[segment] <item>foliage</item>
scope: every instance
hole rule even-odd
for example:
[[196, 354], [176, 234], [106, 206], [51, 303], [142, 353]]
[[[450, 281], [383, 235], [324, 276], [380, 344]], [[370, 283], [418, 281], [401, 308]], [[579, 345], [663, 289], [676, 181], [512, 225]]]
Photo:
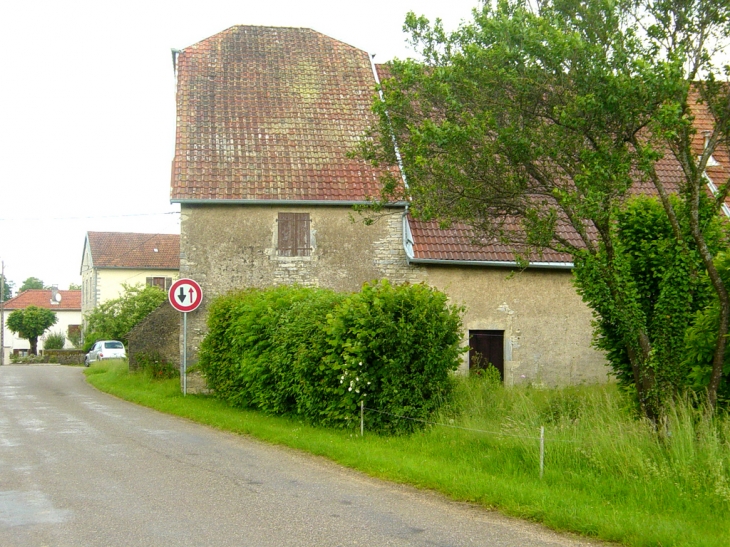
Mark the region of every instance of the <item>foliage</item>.
[[[570, 254], [584, 280], [583, 293], [605, 327], [610, 324], [632, 373], [623, 377], [633, 385], [644, 413], [656, 421], [661, 413], [663, 381], [654, 370], [673, 368], [675, 339], [662, 338], [655, 348], [655, 337], [673, 326], [653, 323], [658, 309], [666, 305], [677, 322], [695, 307], [691, 287], [671, 288], [676, 281], [697, 283], [704, 270], [723, 310], [708, 390], [713, 404], [730, 314], [730, 302], [725, 285], [714, 269], [708, 224], [703, 222], [704, 168], [718, 144], [730, 142], [729, 87], [716, 82], [711, 61], [712, 48], [728, 39], [730, 2], [636, 0], [574, 2], [557, 0], [534, 3], [523, 0], [503, 0], [475, 9], [473, 21], [450, 33], [410, 13], [405, 26], [424, 61], [394, 61], [381, 86], [385, 98], [373, 104], [379, 119], [363, 140], [359, 155], [378, 165], [400, 165], [409, 185], [403, 185], [393, 170], [385, 170], [383, 200], [407, 199], [416, 218], [437, 220], [443, 225], [462, 221], [473, 228], [476, 242], [497, 242], [512, 246], [518, 261], [539, 260], [543, 248]], [[630, 272], [641, 265], [628, 256], [617, 227], [626, 197], [648, 188], [660, 197], [669, 227], [669, 250], [660, 254], [668, 263], [658, 286], [637, 285]], [[715, 120], [706, 147], [697, 161], [693, 110], [698, 98]], [[679, 176], [668, 188], [660, 174], [667, 156], [671, 157]], [[708, 206], [710, 216], [717, 216], [728, 189], [724, 181], [715, 181], [721, 191]], [[648, 315], [643, 290], [660, 290], [662, 303]], [[678, 201], [667, 197], [676, 190]], [[665, 240], [664, 233], [650, 239]], [[671, 301], [673, 290], [680, 300]]]
[[107, 301], [98, 306], [86, 316], [86, 332], [84, 338], [84, 350], [88, 351], [97, 340], [109, 339], [122, 341], [126, 346], [127, 342], [127, 335], [131, 329], [165, 301], [167, 293], [158, 287], [137, 285], [133, 286], [123, 284], [123, 293], [119, 298]]
[[384, 432], [408, 431], [422, 427], [418, 422], [394, 419], [394, 416], [407, 416], [416, 420], [426, 420], [449, 396], [452, 386], [449, 373], [458, 368], [461, 336], [461, 309], [448, 305], [446, 295], [423, 284], [395, 287], [384, 281], [377, 284], [365, 284], [362, 291], [345, 300], [328, 321], [327, 332], [331, 349], [325, 358], [324, 369], [339, 377], [339, 386], [335, 392], [337, 404], [327, 407], [329, 419], [350, 421], [356, 416], [360, 400], [370, 409], [367, 427]]
[[25, 279], [22, 284], [20, 288], [18, 289], [18, 293], [28, 290], [35, 289], [44, 289], [45, 287], [43, 281], [38, 278], [34, 277], [30, 277]]
[[3, 287], [2, 294], [0, 294], [0, 301], [6, 301], [12, 297], [13, 282], [8, 281], [6, 277], [2, 274], [0, 274], [0, 278], [2, 278], [3, 283]]
[[58, 331], [47, 334], [43, 342], [44, 349], [63, 349], [65, 344], [66, 338], [62, 332]]
[[[654, 383], [643, 395], [657, 406], [662, 406], [666, 401], [692, 386], [687, 363], [677, 356], [683, 355], [685, 330], [694, 320], [696, 312], [708, 304], [712, 296], [712, 288], [703, 268], [701, 259], [690, 237], [686, 209], [677, 197], [670, 198], [685, 236], [686, 245], [678, 245], [665, 211], [658, 199], [639, 195], [628, 200], [625, 205], [617, 209], [612, 230], [614, 265], [622, 262], [622, 282], [631, 288], [625, 292], [635, 298], [635, 313], [642, 322], [641, 326], [652, 346], [651, 367]], [[575, 273], [576, 284], [583, 297], [596, 312], [596, 346], [605, 351], [614, 374], [623, 386], [631, 387], [640, 381], [635, 375], [621, 329], [624, 324], [613, 316], [617, 312], [609, 295], [605, 294], [606, 283], [601, 280], [608, 261], [605, 248], [601, 247], [592, 259], [584, 260], [578, 255]], [[707, 240], [713, 253], [717, 253], [725, 237], [722, 225], [712, 213], [708, 200], [704, 199], [701, 212]], [[714, 347], [708, 349], [712, 355]]]
[[369, 413], [369, 427], [381, 431], [410, 431], [418, 423], [394, 418], [403, 414], [420, 420], [431, 414], [449, 395], [451, 386], [449, 373], [458, 366], [460, 331], [460, 310], [448, 305], [444, 294], [423, 285], [393, 286], [383, 281], [364, 285], [362, 292], [347, 296], [327, 290], [284, 286], [261, 291], [253, 289], [220, 297], [211, 304], [208, 322], [209, 332], [201, 347], [200, 364], [209, 385], [218, 396], [236, 406], [259, 409], [268, 413], [299, 415], [311, 422], [338, 427], [355, 427], [361, 402], [376, 412]]
[[82, 290], [82, 286], [81, 284], [73, 283], [69, 283], [68, 291], [69, 290]]
[[[720, 315], [720, 307], [717, 299], [713, 299], [695, 314], [691, 327], [686, 330], [685, 337], [685, 346], [682, 353], [684, 357], [684, 365], [690, 369], [689, 378], [693, 388], [697, 390], [705, 390], [709, 384], [712, 372], [713, 356], [717, 341], [717, 334]], [[726, 348], [722, 378], [718, 390], [718, 400], [725, 406], [730, 405], [730, 348]], [[717, 268], [726, 283], [730, 283], [730, 254], [726, 252], [719, 252], [716, 257]]]
[[9, 329], [20, 337], [29, 341], [30, 345], [30, 352], [33, 356], [37, 354], [37, 342], [39, 337], [49, 328], [57, 323], [58, 319], [56, 313], [48, 309], [41, 308], [34, 306], [28, 306], [27, 308], [14, 310], [8, 315], [6, 324]]
[[80, 327], [77, 328], [69, 329], [68, 335], [68, 339], [75, 348], [81, 348], [83, 343], [83, 334]]
[[140, 353], [135, 356], [140, 369], [154, 379], [167, 379], [179, 377], [179, 371], [176, 366], [168, 361], [157, 352], [152, 352], [148, 353]]

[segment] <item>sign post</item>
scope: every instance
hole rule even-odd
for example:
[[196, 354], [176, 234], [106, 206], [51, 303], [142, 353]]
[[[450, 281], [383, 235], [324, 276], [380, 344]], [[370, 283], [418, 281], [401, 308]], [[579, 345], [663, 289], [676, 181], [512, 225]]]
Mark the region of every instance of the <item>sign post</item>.
[[202, 301], [203, 292], [200, 286], [195, 280], [184, 278], [174, 282], [169, 289], [168, 296], [171, 305], [177, 310], [183, 313], [183, 357], [181, 371], [184, 397], [187, 393], [187, 313], [197, 309]]

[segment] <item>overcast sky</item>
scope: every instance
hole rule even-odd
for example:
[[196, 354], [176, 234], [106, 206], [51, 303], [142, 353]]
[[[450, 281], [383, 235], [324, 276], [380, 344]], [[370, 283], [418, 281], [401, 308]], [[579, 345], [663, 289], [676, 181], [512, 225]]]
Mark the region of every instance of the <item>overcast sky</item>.
[[80, 263], [86, 231], [117, 231], [179, 234], [178, 207], [169, 203], [170, 166], [173, 155], [175, 120], [174, 83], [170, 48], [182, 49], [236, 24], [308, 27], [375, 54], [377, 61], [413, 56], [401, 27], [408, 11], [443, 20], [448, 30], [466, 20], [479, 0], [371, 0], [360, 2], [341, 0], [197, 0], [127, 0], [123, 2], [69, 0], [41, 1], [6, 1], [0, 9], [0, 183], [0, 259], [4, 261], [6, 278], [18, 288], [30, 275], [65, 289], [71, 283], [80, 283]]

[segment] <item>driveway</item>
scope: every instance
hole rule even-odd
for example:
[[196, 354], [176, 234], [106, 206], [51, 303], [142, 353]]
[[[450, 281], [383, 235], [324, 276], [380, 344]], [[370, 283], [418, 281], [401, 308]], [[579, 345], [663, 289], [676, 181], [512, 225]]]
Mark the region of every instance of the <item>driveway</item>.
[[98, 392], [86, 383], [81, 368], [54, 366], [0, 366], [0, 546], [248, 546], [252, 547], [325, 546], [573, 546], [597, 544], [567, 537], [469, 505], [450, 502], [440, 496], [372, 479], [319, 458], [218, 431], [137, 406]]

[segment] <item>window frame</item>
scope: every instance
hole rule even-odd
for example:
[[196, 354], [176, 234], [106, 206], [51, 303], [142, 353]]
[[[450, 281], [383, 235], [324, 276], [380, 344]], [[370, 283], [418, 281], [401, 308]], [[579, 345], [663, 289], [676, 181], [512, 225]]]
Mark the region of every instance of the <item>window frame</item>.
[[277, 218], [277, 256], [285, 258], [307, 258], [312, 256], [311, 218], [309, 213], [303, 213], [279, 212]]

